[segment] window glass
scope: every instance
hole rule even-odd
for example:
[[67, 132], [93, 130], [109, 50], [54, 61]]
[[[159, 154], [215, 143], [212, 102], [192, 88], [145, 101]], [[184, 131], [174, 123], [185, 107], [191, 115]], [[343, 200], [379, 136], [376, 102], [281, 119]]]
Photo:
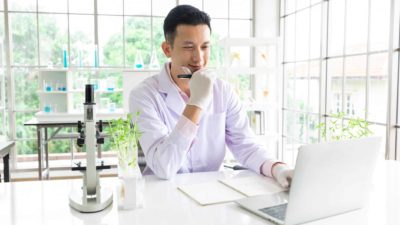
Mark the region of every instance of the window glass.
[[284, 91], [283, 89], [284, 95], [284, 106], [290, 109], [294, 109], [295, 108], [294, 103], [295, 105], [295, 97], [294, 93], [295, 81], [294, 73], [295, 75], [294, 63], [288, 63], [283, 65], [285, 66], [283, 67], [284, 71]]
[[68, 42], [68, 29], [67, 25], [68, 21], [67, 15], [57, 14], [39, 14], [39, 28], [40, 36], [39, 34], [40, 44], [40, 65], [45, 66], [53, 67], [51, 66], [59, 67], [63, 67], [63, 54], [62, 52], [65, 47], [67, 50]]
[[229, 3], [229, 13], [230, 13], [229, 17], [232, 18], [237, 18], [250, 19], [252, 18], [251, 9], [251, 5], [252, 1], [244, 0], [230, 0]]
[[150, 16], [151, 14], [151, 1], [147, 0], [124, 0], [124, 14], [127, 15], [146, 15]]
[[387, 113], [388, 95], [387, 97], [388, 89], [388, 78], [387, 74], [388, 68], [388, 53], [383, 53], [381, 54], [375, 54], [369, 56], [369, 76], [370, 78], [369, 83], [370, 87], [369, 92], [369, 96], [368, 121], [386, 123]]
[[320, 58], [321, 56], [321, 28], [322, 10], [322, 6], [323, 5], [319, 4], [311, 8], [311, 16], [310, 21], [311, 25], [310, 30], [310, 59]]
[[342, 55], [343, 53], [344, 41], [344, 32], [345, 4], [345, 0], [336, 0], [334, 1], [329, 1], [329, 15], [328, 22], [329, 20], [328, 29], [328, 55], [331, 56], [338, 55]]
[[284, 18], [285, 23], [284, 46], [284, 61], [288, 62], [296, 60], [295, 59], [295, 46], [296, 40], [295, 15], [290, 15], [290, 16]]
[[35, 140], [18, 140], [15, 145], [17, 150], [17, 154], [20, 155], [25, 155], [34, 154], [36, 157], [37, 153], [37, 141]]
[[319, 60], [317, 61], [311, 61], [309, 65], [309, 93], [309, 106], [308, 110], [311, 112], [315, 113], [319, 113], [320, 90], [320, 62]]
[[365, 21], [368, 21], [368, 1], [362, 0], [352, 0], [346, 2], [347, 11], [346, 22], [346, 54], [351, 54], [362, 53], [366, 52], [367, 48], [368, 27], [368, 23]]
[[208, 13], [212, 18], [228, 18], [228, 13], [229, 9], [228, 4], [228, 0], [217, 0], [219, 1], [211, 0], [203, 0], [204, 6], [204, 11]]
[[309, 15], [310, 13], [309, 9], [305, 9], [307, 10], [302, 10], [301, 12], [297, 13], [296, 22], [296, 61], [298, 61], [305, 60], [309, 58], [309, 23], [310, 23], [309, 19]]
[[[0, 42], [0, 67], [3, 67], [5, 64], [5, 55], [4, 42]], [[4, 15], [1, 11], [0, 14], [0, 40], [4, 40]]]
[[39, 102], [37, 93], [38, 87], [38, 79], [37, 74], [28, 68], [21, 68], [17, 69], [12, 69], [13, 76], [15, 80], [15, 108], [18, 110], [37, 110], [39, 107]]
[[112, 0], [114, 1], [106, 0], [97, 0], [97, 4], [98, 14], [107, 14], [118, 15], [122, 15], [123, 11], [123, 0]]
[[345, 60], [345, 76], [344, 103], [344, 113], [350, 117], [354, 117], [365, 118], [366, 108], [366, 61], [366, 56], [356, 56], [352, 57], [347, 57]]
[[95, 65], [94, 58], [95, 53], [94, 36], [94, 19], [92, 15], [69, 15], [70, 20], [69, 24], [70, 28], [70, 56], [71, 66], [78, 66], [76, 67], [85, 66], [89, 66], [93, 67]]
[[32, 12], [36, 11], [36, 0], [16, 0], [12, 1], [8, 1], [8, 7], [10, 11], [19, 11]]
[[337, 58], [339, 59], [334, 59], [328, 60], [327, 65], [328, 80], [327, 84], [328, 84], [327, 88], [328, 98], [327, 100], [329, 109], [328, 108], [328, 113], [332, 114], [336, 114], [342, 112], [342, 101], [343, 83], [342, 85], [343, 79], [343, 59], [341, 58]]
[[247, 38], [251, 37], [251, 21], [249, 20], [229, 20], [229, 36], [232, 38]]
[[153, 36], [152, 51], [156, 52], [157, 59], [160, 65], [161, 66], [168, 61], [168, 58], [167, 58], [162, 50], [161, 46], [163, 41], [165, 41], [163, 29], [163, 25], [164, 19], [162, 18], [153, 18]]
[[296, 109], [297, 109], [301, 111], [308, 111], [308, 89], [309, 91], [308, 82], [308, 62], [299, 62], [301, 63], [296, 63], [295, 70], [295, 79], [296, 77], [295, 86], [295, 93]]
[[191, 5], [201, 10], [202, 10], [202, 0], [179, 0], [179, 5]]
[[309, 116], [308, 114], [307, 123], [308, 125], [307, 130], [308, 138], [307, 143], [318, 143], [319, 141], [319, 128], [317, 127], [320, 122], [319, 121], [319, 116], [310, 114]]
[[13, 57], [12, 61], [14, 65], [20, 65], [33, 66], [37, 65], [37, 59], [38, 61], [37, 52], [37, 27], [36, 14], [30, 13], [11, 13], [9, 14], [11, 25], [11, 36]]
[[90, 14], [94, 14], [94, 0], [68, 0], [69, 2], [69, 12], [72, 13], [81, 13]]
[[67, 0], [56, 0], [58, 1], [50, 0], [38, 0], [38, 11], [40, 12], [44, 12], [63, 13], [67, 13], [67, 8], [68, 10], [67, 4]]
[[[17, 138], [36, 138], [36, 128], [33, 126], [24, 126], [24, 122], [25, 123], [34, 117], [35, 112], [28, 112], [30, 113], [22, 112], [17, 112], [15, 113], [16, 123], [16, 134]], [[31, 149], [29, 152], [33, 152]]]
[[166, 17], [170, 10], [176, 6], [176, 0], [152, 0], [152, 12], [153, 16], [159, 16]]
[[114, 66], [123, 67], [123, 57], [124, 53], [123, 48], [123, 16], [99, 16], [98, 18], [99, 46], [100, 66]]
[[139, 57], [140, 54], [142, 58], [142, 63], [146, 64], [149, 62], [151, 50], [151, 43], [147, 40], [151, 40], [151, 35], [149, 27], [150, 27], [150, 18], [146, 17], [125, 17], [125, 54], [126, 66], [134, 68], [136, 56]]
[[370, 51], [387, 50], [388, 46], [388, 42], [390, 19], [390, 0], [371, 0], [371, 16], [370, 21], [371, 25], [370, 30]]

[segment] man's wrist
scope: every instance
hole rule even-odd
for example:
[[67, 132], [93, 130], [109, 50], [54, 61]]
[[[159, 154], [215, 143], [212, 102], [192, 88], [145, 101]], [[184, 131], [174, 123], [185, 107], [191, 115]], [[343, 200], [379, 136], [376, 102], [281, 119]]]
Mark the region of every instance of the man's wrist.
[[198, 124], [200, 120], [201, 116], [202, 109], [194, 105], [191, 105], [187, 104], [183, 112], [183, 115], [188, 119], [192, 121], [193, 123]]
[[275, 162], [271, 167], [271, 171], [270, 172], [272, 177], [276, 179], [276, 176], [274, 174], [274, 170], [276, 166], [281, 165], [286, 165], [286, 163], [282, 162]]

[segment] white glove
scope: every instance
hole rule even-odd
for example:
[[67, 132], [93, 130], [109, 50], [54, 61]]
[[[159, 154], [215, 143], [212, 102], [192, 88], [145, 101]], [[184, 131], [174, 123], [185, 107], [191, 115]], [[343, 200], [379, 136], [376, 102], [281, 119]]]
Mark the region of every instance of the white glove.
[[294, 170], [290, 168], [285, 164], [280, 163], [275, 165], [274, 165], [272, 169], [272, 175], [279, 184], [284, 188], [289, 188], [293, 177], [293, 174]]
[[192, 74], [192, 76], [189, 82], [190, 93], [190, 97], [188, 103], [186, 104], [196, 106], [202, 109], [205, 109], [209, 103], [212, 98], [213, 89], [213, 85], [215, 78], [214, 72], [212, 70], [208, 69], [201, 69]]

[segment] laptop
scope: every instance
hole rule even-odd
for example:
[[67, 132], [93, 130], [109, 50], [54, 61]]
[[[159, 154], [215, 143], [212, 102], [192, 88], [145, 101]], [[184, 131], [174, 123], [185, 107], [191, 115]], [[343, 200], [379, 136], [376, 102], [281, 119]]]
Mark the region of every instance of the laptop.
[[260, 216], [278, 224], [292, 225], [304, 223], [351, 211], [362, 208], [368, 199], [369, 186], [371, 186], [372, 176], [377, 160], [382, 141], [382, 137], [371, 137], [354, 140], [342, 141], [326, 143], [305, 145], [299, 148], [294, 175], [291, 183], [290, 192], [282, 192], [274, 195], [256, 196], [235, 201], [242, 207]]

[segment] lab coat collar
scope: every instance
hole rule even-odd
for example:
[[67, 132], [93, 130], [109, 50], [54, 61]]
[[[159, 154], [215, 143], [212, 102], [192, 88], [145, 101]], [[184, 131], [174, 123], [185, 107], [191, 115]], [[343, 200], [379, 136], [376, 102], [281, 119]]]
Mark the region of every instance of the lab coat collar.
[[169, 71], [169, 62], [165, 63], [163, 68], [161, 72], [159, 73], [158, 78], [158, 89], [161, 93], [165, 93], [166, 95], [166, 105], [172, 110], [179, 115], [181, 115], [186, 105], [186, 104], [183, 99], [180, 95], [178, 90], [176, 86], [174, 85], [169, 77], [170, 76]]

